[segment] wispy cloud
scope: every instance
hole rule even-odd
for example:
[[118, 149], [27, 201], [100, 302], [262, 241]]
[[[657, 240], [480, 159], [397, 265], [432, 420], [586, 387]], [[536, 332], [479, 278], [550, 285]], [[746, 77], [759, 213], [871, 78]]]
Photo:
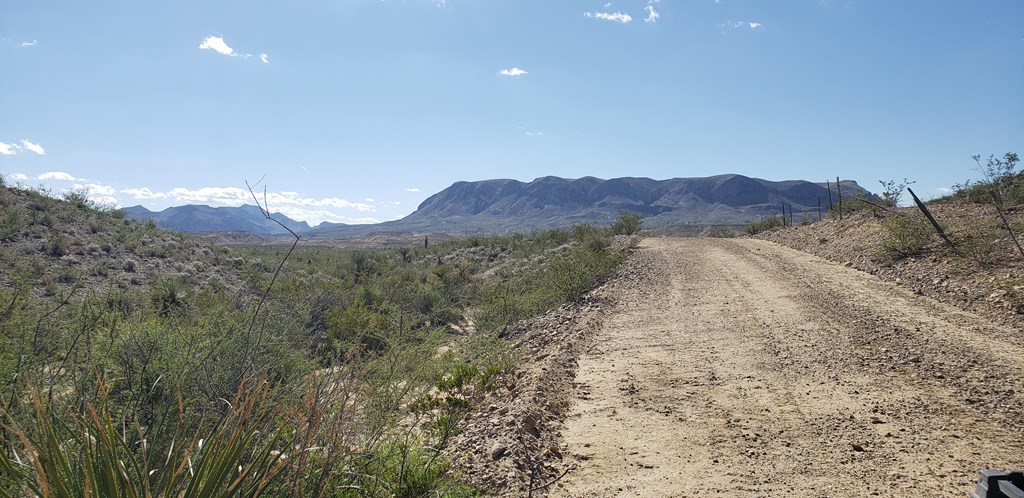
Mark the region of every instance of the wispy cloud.
[[147, 187], [142, 187], [140, 188], [124, 189], [120, 191], [120, 193], [130, 195], [133, 199], [140, 200], [163, 199], [167, 198], [168, 194], [161, 192], [153, 192]]
[[19, 151], [26, 150], [41, 155], [46, 155], [45, 150], [41, 145], [32, 142], [26, 139], [22, 139], [20, 145], [16, 143], [8, 143], [0, 142], [0, 155], [16, 155]]
[[500, 69], [499, 74], [501, 75], [513, 77], [520, 76], [528, 74], [526, 70], [521, 69], [517, 67], [510, 68]]
[[420, 192], [420, 189], [416, 187], [409, 187], [411, 188], [406, 188], [405, 191], [410, 192]]
[[617, 12], [612, 13], [606, 12], [585, 12], [584, 15], [589, 18], [593, 18], [622, 23], [624, 24], [632, 21], [632, 17], [627, 13]]
[[22, 173], [14, 173], [9, 177], [12, 179], [16, 181], [23, 181], [30, 180], [28, 176]]
[[758, 22], [740, 21], [729, 21], [719, 25], [720, 27], [741, 28], [747, 27], [752, 30], [760, 28], [762, 24]]
[[36, 180], [45, 181], [51, 180], [64, 181], [68, 181], [72, 182], [77, 181], [88, 181], [82, 178], [78, 178], [66, 172], [60, 171], [52, 171], [50, 172], [45, 172], [35, 177]]
[[520, 126], [516, 128], [525, 134], [525, 135], [533, 137], [536, 136], [542, 136], [544, 132], [538, 131], [532, 131], [525, 128], [525, 127]]
[[20, 46], [25, 47], [29, 47], [37, 45], [37, 40], [34, 40], [30, 41], [25, 41], [20, 44]]
[[39, 155], [45, 155], [45, 149], [40, 145], [32, 142], [26, 139], [21, 139], [22, 148], [23, 148]]
[[269, 64], [269, 56], [265, 53], [259, 53], [257, 56], [249, 53], [239, 53], [229, 46], [222, 36], [210, 35], [200, 43], [199, 48], [205, 50], [212, 50], [220, 54], [232, 57], [241, 57], [245, 59], [257, 58], [265, 64]]
[[656, 22], [659, 17], [660, 17], [660, 13], [655, 9], [655, 5], [661, 1], [659, 0], [648, 0], [647, 4], [644, 9], [647, 13], [647, 14], [644, 20], [645, 22], [650, 23]]

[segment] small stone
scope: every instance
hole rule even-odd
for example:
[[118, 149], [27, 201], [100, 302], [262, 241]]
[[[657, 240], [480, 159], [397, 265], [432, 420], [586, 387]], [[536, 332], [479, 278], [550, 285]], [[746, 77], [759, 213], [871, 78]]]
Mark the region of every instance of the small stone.
[[508, 448], [504, 443], [500, 442], [495, 442], [490, 451], [490, 455], [493, 460], [498, 460], [502, 458], [507, 452]]

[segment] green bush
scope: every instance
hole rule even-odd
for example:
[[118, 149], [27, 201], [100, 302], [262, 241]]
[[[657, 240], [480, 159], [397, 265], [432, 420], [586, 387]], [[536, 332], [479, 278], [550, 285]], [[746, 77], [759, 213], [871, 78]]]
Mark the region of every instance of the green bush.
[[905, 215], [895, 215], [887, 218], [882, 222], [884, 237], [881, 244], [883, 255], [892, 260], [897, 260], [918, 254], [932, 241], [934, 232], [930, 226], [923, 219]]
[[619, 215], [617, 220], [612, 224], [610, 228], [613, 234], [618, 235], [633, 235], [641, 232], [643, 224], [641, 215], [637, 213], [624, 212]]
[[617, 263], [617, 258], [607, 253], [584, 249], [576, 249], [550, 263], [547, 270], [547, 278], [558, 294], [560, 298], [566, 302], [578, 302], [594, 287], [611, 273]]
[[765, 217], [757, 221], [748, 224], [744, 226], [744, 231], [749, 235], [754, 235], [774, 228], [784, 226], [781, 217], [772, 216], [770, 217]]

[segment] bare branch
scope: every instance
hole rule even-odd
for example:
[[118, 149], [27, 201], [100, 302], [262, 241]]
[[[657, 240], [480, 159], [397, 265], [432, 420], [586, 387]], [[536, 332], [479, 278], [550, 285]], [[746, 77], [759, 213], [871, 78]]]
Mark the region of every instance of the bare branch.
[[293, 236], [294, 240], [289, 250], [279, 264], [254, 311], [245, 336], [241, 368], [239, 373], [240, 379], [244, 376], [245, 364], [251, 360], [250, 355], [251, 351], [260, 347], [263, 339], [263, 329], [261, 328], [257, 339], [254, 344], [249, 344], [249, 340], [255, 327], [257, 319], [273, 287], [285, 264], [301, 239], [299, 235], [280, 221], [272, 217], [267, 201], [266, 187], [264, 187], [264, 201], [262, 205], [253, 190], [262, 182], [266, 175], [252, 185], [246, 182], [247, 187], [254, 201], [265, 218], [274, 222]]

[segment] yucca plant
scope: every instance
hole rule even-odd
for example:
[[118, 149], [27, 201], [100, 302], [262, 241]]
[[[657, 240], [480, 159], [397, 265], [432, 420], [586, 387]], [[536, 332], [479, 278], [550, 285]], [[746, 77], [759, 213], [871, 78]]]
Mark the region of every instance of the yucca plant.
[[179, 404], [179, 420], [165, 455], [154, 459], [146, 440], [134, 437], [141, 427], [122, 430], [110, 414], [103, 390], [98, 404], [85, 403], [83, 413], [65, 414], [62, 421], [59, 409], [47, 403], [36, 392], [30, 392], [34, 412], [27, 422], [18, 422], [6, 409], [2, 414], [5, 447], [0, 462], [0, 496], [33, 496], [49, 498], [140, 498], [175, 497], [220, 498], [237, 497], [254, 498], [263, 495], [283, 468], [285, 455], [279, 450], [287, 447], [282, 426], [275, 427], [269, 416], [267, 397], [269, 388], [261, 382], [252, 392], [244, 394], [240, 388], [227, 412], [208, 432], [196, 431], [187, 437], [181, 437], [184, 417]]

